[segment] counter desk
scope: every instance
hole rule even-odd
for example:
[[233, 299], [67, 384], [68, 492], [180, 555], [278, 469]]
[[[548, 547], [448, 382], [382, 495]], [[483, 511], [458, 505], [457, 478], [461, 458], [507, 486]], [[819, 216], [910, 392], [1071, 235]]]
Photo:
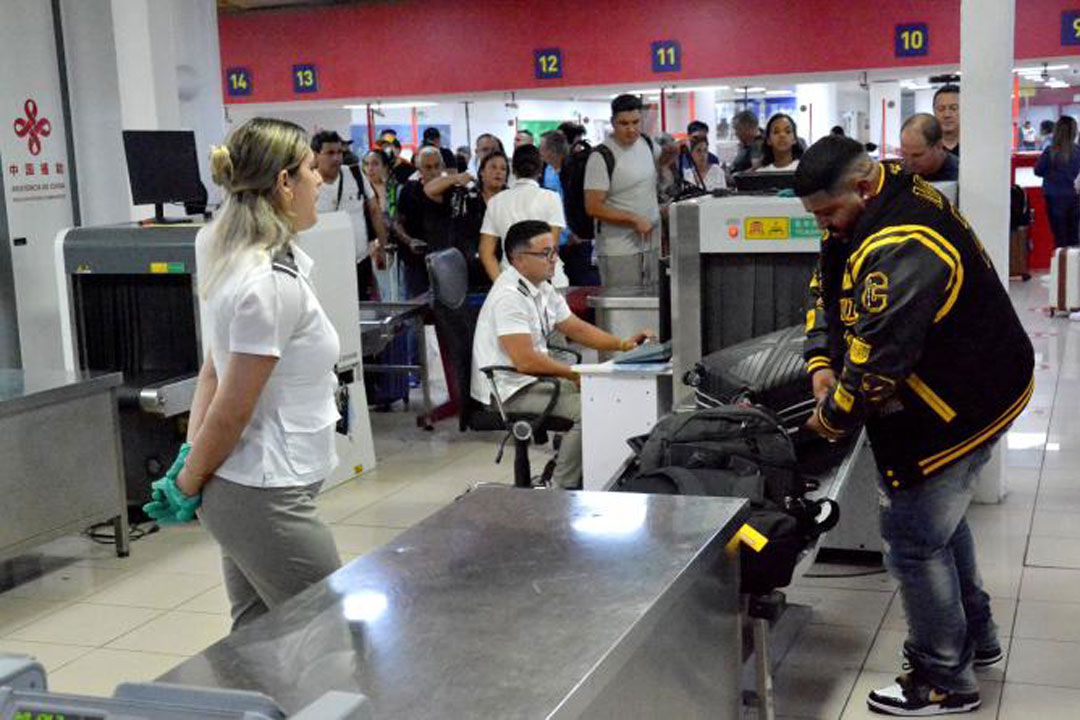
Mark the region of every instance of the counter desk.
[[126, 556], [129, 550], [126, 498], [118, 420], [116, 392], [122, 383], [122, 373], [102, 373], [0, 369], [0, 491], [0, 559], [13, 557], [59, 536], [79, 532], [92, 524], [112, 520], [115, 526], [117, 555]]
[[163, 682], [254, 690], [269, 694], [289, 713], [332, 689], [364, 693], [371, 701], [375, 718], [713, 718], [737, 718], [740, 704], [741, 644], [739, 632], [737, 558], [724, 548], [747, 514], [745, 500], [530, 490], [488, 487], [473, 491], [367, 556], [357, 559], [323, 581], [161, 677]]

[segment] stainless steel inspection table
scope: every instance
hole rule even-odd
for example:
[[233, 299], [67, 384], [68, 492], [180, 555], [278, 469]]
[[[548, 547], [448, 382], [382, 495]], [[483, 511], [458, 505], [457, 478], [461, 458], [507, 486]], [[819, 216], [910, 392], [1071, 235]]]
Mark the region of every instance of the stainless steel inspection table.
[[375, 720], [443, 718], [737, 718], [741, 662], [736, 559], [723, 550], [748, 510], [741, 499], [488, 488], [477, 489], [376, 551], [353, 562], [314, 587], [159, 678], [163, 682], [256, 690], [269, 694], [290, 712], [331, 689], [363, 692], [372, 702]]
[[122, 469], [116, 393], [122, 382], [122, 373], [60, 372], [0, 369], [0, 492], [4, 501], [0, 505], [0, 559], [11, 557], [64, 534], [75, 533], [95, 523], [114, 520], [117, 554], [125, 557], [129, 551], [125, 485]]

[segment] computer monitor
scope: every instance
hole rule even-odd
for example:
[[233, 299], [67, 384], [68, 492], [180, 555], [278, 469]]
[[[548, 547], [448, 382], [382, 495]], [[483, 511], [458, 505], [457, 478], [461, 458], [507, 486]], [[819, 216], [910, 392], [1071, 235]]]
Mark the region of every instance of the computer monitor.
[[204, 196], [205, 190], [200, 180], [194, 131], [160, 131], [124, 130], [123, 138], [130, 185], [134, 205], [153, 204], [155, 208], [154, 222], [161, 223], [169, 222], [164, 216], [163, 204], [197, 201]]
[[748, 171], [733, 175], [736, 191], [743, 193], [774, 193], [780, 190], [794, 188], [794, 172], [762, 172]]

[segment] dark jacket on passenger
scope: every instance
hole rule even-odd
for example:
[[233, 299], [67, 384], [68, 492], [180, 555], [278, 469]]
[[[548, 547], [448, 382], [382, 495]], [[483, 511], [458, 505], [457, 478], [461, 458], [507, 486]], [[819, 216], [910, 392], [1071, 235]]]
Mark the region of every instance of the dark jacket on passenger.
[[879, 192], [868, 202], [847, 243], [824, 239], [818, 267], [810, 283], [814, 306], [808, 314], [805, 356], [810, 373], [827, 366], [838, 372], [838, 385], [817, 414], [826, 431], [838, 436], [852, 432], [865, 423], [880, 473], [893, 488], [908, 486], [932, 476], [1002, 434], [1025, 407], [1033, 391], [1034, 350], [986, 253], [966, 219], [935, 189], [918, 176], [905, 176], [895, 166], [883, 169]]
[[1064, 197], [1071, 197], [1077, 194], [1074, 185], [1077, 177], [1080, 173], [1080, 146], [1074, 146], [1067, 162], [1051, 147], [1043, 151], [1034, 169], [1036, 175], [1043, 178], [1043, 192], [1045, 196]]
[[923, 175], [924, 179], [932, 183], [936, 182], [957, 181], [959, 173], [958, 168], [959, 161], [957, 156], [951, 153], [945, 152], [945, 160], [942, 165], [936, 172], [929, 175]]

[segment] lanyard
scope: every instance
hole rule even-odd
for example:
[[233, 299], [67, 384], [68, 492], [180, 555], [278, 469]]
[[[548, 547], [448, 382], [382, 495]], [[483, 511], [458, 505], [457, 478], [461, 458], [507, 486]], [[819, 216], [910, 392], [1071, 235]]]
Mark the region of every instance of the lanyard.
[[541, 305], [540, 296], [532, 296], [524, 280], [519, 279], [517, 290], [526, 297], [531, 299], [536, 310], [540, 324], [543, 338], [546, 340], [550, 333], [551, 329], [548, 323], [546, 313]]

